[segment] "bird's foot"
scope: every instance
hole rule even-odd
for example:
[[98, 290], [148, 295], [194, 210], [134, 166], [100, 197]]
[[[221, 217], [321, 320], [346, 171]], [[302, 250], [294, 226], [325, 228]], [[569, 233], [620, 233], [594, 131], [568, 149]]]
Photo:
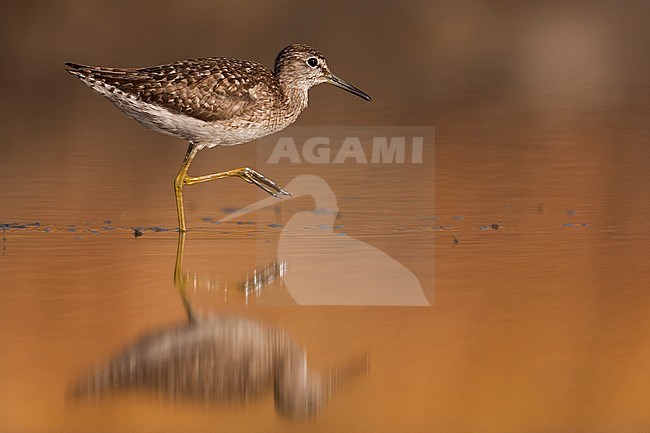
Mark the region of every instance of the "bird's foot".
[[278, 184], [262, 175], [262, 174], [246, 166], [238, 175], [247, 182], [255, 185], [271, 195], [278, 198], [283, 195], [290, 196], [291, 194], [278, 185]]

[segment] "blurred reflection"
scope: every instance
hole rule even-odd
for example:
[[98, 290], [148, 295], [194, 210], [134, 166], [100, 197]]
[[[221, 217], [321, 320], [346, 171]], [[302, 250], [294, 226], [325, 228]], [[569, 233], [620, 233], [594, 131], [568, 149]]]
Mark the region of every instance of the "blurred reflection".
[[[98, 366], [76, 384], [72, 392], [75, 397], [97, 397], [121, 391], [134, 390], [149, 391], [170, 399], [183, 399], [207, 402], [227, 402], [248, 404], [262, 398], [273, 388], [276, 409], [280, 414], [292, 418], [308, 418], [321, 412], [337, 388], [338, 382], [360, 371], [361, 363], [324, 375], [314, 373], [308, 368], [306, 354], [295, 340], [283, 330], [245, 317], [223, 314], [196, 315], [187, 297], [187, 285], [190, 279], [182, 270], [185, 234], [180, 232], [174, 276], [188, 319], [188, 323], [159, 329], [141, 336], [139, 340], [102, 365]], [[265, 283], [258, 276], [251, 287], [257, 287]], [[262, 275], [275, 278], [273, 272]]]
[[212, 292], [222, 292], [227, 301], [230, 287], [237, 293], [244, 296], [245, 304], [248, 305], [251, 298], [259, 298], [262, 294], [264, 288], [279, 279], [284, 278], [288, 267], [287, 262], [282, 260], [266, 261], [260, 266], [247, 272], [245, 278], [234, 283], [224, 282], [221, 278], [195, 272], [187, 272], [183, 270], [183, 264], [185, 240], [185, 234], [181, 234], [179, 238], [174, 275], [174, 281], [182, 297], [188, 320], [192, 320], [192, 313], [186, 295], [188, 286], [194, 291], [200, 290]]
[[[371, 305], [394, 306], [430, 306], [417, 277], [404, 265], [378, 248], [344, 233], [334, 233], [336, 217], [338, 213], [337, 198], [329, 184], [320, 176], [303, 174], [292, 179], [285, 187], [293, 194], [283, 202], [305, 196], [313, 197], [316, 209], [298, 212], [289, 219], [281, 231], [277, 252], [277, 261], [286, 260], [292, 267], [283, 278], [287, 290], [297, 305]], [[219, 222], [225, 222], [278, 203], [276, 197], [263, 199], [223, 217]]]

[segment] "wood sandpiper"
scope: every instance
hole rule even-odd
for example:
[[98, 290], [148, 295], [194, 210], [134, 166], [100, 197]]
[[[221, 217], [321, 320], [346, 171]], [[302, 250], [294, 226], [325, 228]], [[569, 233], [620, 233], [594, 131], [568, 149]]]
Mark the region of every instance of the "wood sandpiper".
[[190, 144], [181, 168], [174, 181], [179, 229], [182, 233], [186, 231], [182, 190], [184, 185], [191, 185], [228, 177], [237, 176], [276, 197], [289, 194], [277, 184], [249, 167], [245, 167], [194, 177], [187, 174], [192, 161], [200, 149], [242, 144], [279, 131], [293, 123], [308, 104], [308, 90], [319, 83], [331, 83], [370, 102], [369, 95], [334, 75], [331, 71], [324, 56], [314, 48], [303, 44], [292, 44], [283, 49], [276, 58], [274, 72], [256, 62], [221, 57], [187, 60], [146, 68], [108, 68], [66, 63], [67, 70], [95, 91], [108, 99], [127, 115], [150, 129], [187, 140]]

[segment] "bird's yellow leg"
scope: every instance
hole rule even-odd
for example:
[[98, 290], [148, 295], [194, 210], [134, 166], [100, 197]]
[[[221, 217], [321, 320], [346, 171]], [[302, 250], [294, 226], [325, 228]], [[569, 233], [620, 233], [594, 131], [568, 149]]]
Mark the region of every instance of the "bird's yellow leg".
[[185, 241], [186, 233], [181, 231], [179, 234], [174, 273], [174, 281], [175, 285], [179, 291], [188, 320], [191, 323], [195, 322], [195, 317], [190, 303], [187, 297], [187, 287], [188, 277], [182, 272]]
[[182, 166], [174, 182], [175, 195], [176, 199], [179, 228], [180, 233], [186, 232], [186, 230], [182, 189], [184, 184], [186, 183], [187, 173], [192, 162], [198, 152], [199, 148], [194, 144], [190, 143], [189, 147]]
[[247, 182], [257, 186], [266, 192], [276, 197], [280, 195], [291, 195], [285, 191], [277, 184], [256, 171], [248, 167], [242, 167], [222, 172], [195, 177], [185, 177], [184, 184], [191, 185], [206, 182], [227, 177], [239, 177]]
[[247, 182], [255, 185], [271, 195], [278, 197], [281, 195], [290, 195], [277, 184], [256, 171], [248, 167], [242, 167], [222, 172], [195, 177], [191, 177], [187, 175], [189, 168], [199, 149], [194, 143], [191, 143], [186, 154], [183, 164], [174, 182], [179, 228], [180, 233], [186, 232], [183, 198], [182, 190], [184, 185], [192, 185], [228, 177], [239, 177]]

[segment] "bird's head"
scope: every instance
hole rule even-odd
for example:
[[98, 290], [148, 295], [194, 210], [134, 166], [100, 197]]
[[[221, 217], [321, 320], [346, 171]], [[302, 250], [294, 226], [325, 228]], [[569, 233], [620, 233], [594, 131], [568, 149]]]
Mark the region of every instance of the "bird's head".
[[341, 88], [362, 98], [367, 101], [371, 101], [371, 97], [364, 92], [341, 79], [332, 73], [324, 56], [318, 51], [312, 47], [302, 44], [293, 44], [284, 48], [278, 55], [275, 62], [275, 74], [281, 82], [288, 86], [294, 86], [306, 90], [316, 85], [323, 83], [329, 83]]

